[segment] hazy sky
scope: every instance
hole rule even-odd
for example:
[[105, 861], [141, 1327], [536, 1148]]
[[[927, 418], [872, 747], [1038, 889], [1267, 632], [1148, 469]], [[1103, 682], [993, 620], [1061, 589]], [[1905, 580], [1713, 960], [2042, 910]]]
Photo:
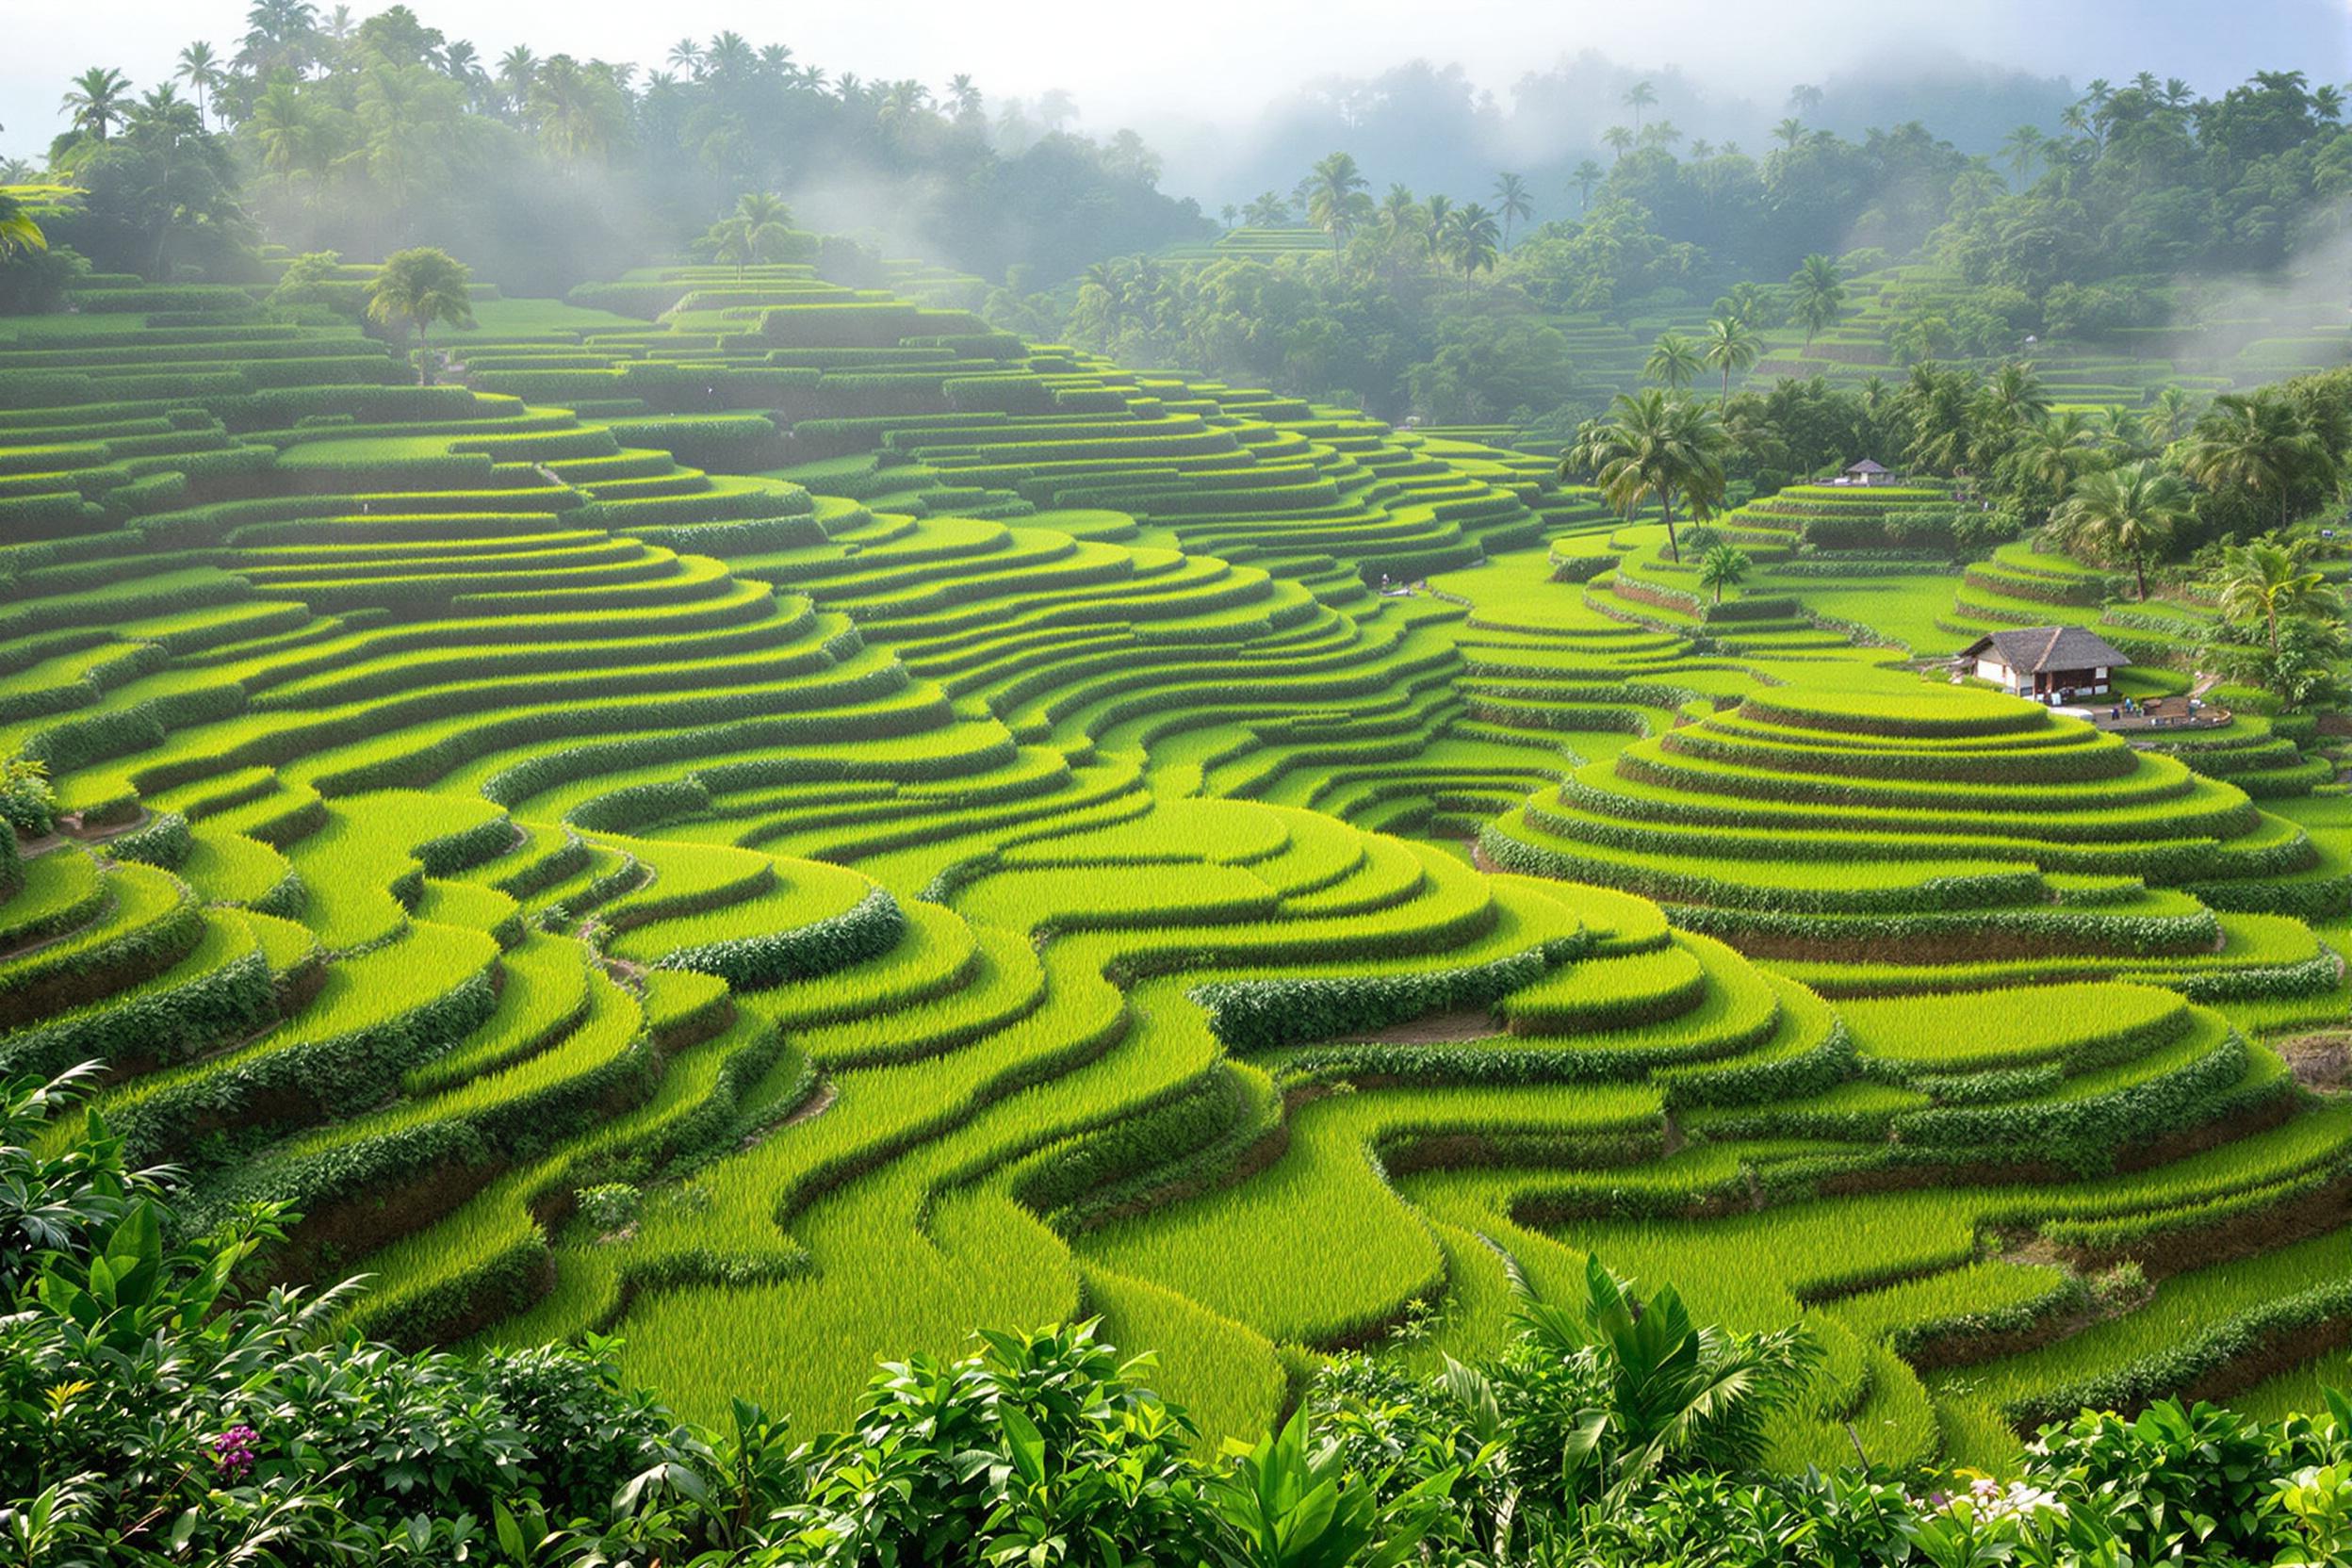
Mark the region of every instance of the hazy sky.
[[[1677, 63], [1697, 78], [1774, 104], [1789, 86], [1866, 59], [1927, 62], [1955, 54], [2081, 80], [2146, 69], [2215, 90], [2261, 68], [2303, 68], [2318, 81], [2352, 79], [2352, 0], [1182, 0], [1158, 6], [1087, 0], [865, 0], [789, 6], [767, 0], [410, 0], [428, 24], [473, 41], [488, 57], [514, 44], [658, 65], [674, 39], [733, 27], [756, 42], [787, 41], [801, 59], [871, 77], [915, 76], [936, 86], [966, 71], [993, 97], [1069, 88], [1089, 130], [1240, 118], [1309, 79], [1336, 73], [1370, 73], [1416, 56], [1461, 65], [1502, 94], [1521, 74], [1588, 47], [1641, 68]], [[167, 73], [181, 44], [201, 38], [230, 54], [242, 29], [243, 0], [0, 0], [0, 153], [32, 154], [61, 127], [57, 102], [67, 76], [95, 63], [121, 67], [143, 89]]]

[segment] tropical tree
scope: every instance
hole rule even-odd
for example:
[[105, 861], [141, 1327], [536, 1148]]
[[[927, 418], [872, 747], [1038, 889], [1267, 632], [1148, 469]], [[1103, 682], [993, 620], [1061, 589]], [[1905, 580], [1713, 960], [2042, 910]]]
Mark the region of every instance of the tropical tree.
[[698, 78], [702, 74], [704, 57], [699, 41], [690, 35], [680, 39], [670, 47], [665, 62], [674, 69]]
[[2148, 461], [2090, 474], [2080, 481], [2051, 517], [2050, 531], [2067, 551], [2103, 564], [2129, 564], [2134, 573], [2138, 598], [2144, 602], [2149, 597], [2146, 571], [2148, 561], [2164, 551], [2179, 525], [2192, 514], [2192, 497], [2183, 481]]
[[2098, 433], [2086, 412], [2068, 408], [2021, 429], [2001, 461], [2013, 482], [2021, 488], [2036, 487], [2048, 494], [2053, 505], [2066, 498], [2078, 480], [2100, 462]]
[[1706, 363], [1699, 345], [1680, 335], [1670, 332], [1659, 335], [1644, 365], [1644, 375], [1649, 379], [1662, 383], [1674, 392], [1679, 393], [1688, 387], [1700, 372]]
[[1777, 122], [1773, 129], [1773, 135], [1788, 148], [1793, 150], [1806, 134], [1806, 128], [1801, 121], [1794, 117], [1788, 117]]
[[1499, 232], [1494, 215], [1478, 203], [1472, 203], [1445, 215], [1442, 242], [1446, 254], [1467, 278], [1481, 270], [1493, 270], [1498, 258]]
[[1579, 161], [1571, 172], [1571, 178], [1579, 191], [1579, 211], [1589, 211], [1593, 188], [1607, 177], [1606, 171], [1592, 159], [1586, 158]]
[[17, 254], [48, 247], [45, 236], [20, 198], [8, 191], [0, 188], [0, 262]]
[[772, 258], [792, 237], [792, 211], [780, 196], [767, 191], [743, 192], [731, 215], [712, 225], [703, 239], [717, 260], [738, 266], [739, 271], [752, 263]]
[[1804, 1325], [1747, 1336], [1695, 1324], [1674, 1288], [1663, 1286], [1645, 1300], [1589, 1255], [1585, 1297], [1573, 1306], [1523, 1298], [1518, 1315], [1537, 1387], [1578, 1392], [1584, 1402], [1567, 1417], [1560, 1470], [1571, 1497], [1597, 1495], [1605, 1507], [1617, 1508], [1650, 1478], [1688, 1465], [1744, 1470], [1762, 1461], [1771, 1417], [1802, 1394], [1819, 1355]]
[[1745, 552], [1729, 544], [1717, 544], [1706, 551], [1698, 565], [1698, 580], [1702, 589], [1712, 589], [1715, 603], [1721, 606], [1726, 587], [1736, 587], [1746, 579], [1754, 563]]
[[1532, 197], [1526, 181], [1517, 173], [1504, 172], [1497, 176], [1494, 191], [1503, 227], [1503, 245], [1509, 247], [1511, 228], [1515, 221], [1530, 220], [1532, 215]]
[[1763, 348], [1761, 337], [1737, 316], [1720, 315], [1708, 320], [1704, 331], [1702, 355], [1707, 366], [1720, 370], [1723, 380], [1722, 401], [1728, 402], [1728, 383], [1732, 373], [1747, 371], [1760, 359]]
[[1670, 558], [1679, 561], [1679, 544], [1675, 533], [1674, 504], [1679, 498], [1695, 519], [1705, 521], [1724, 496], [1723, 461], [1729, 446], [1716, 412], [1652, 389], [1615, 398], [1610, 421], [1584, 433], [1561, 464], [1563, 479], [1580, 468], [1592, 473], [1607, 503], [1628, 520], [1644, 505], [1655, 499], [1667, 531]]
[[1634, 83], [1622, 94], [1622, 102], [1633, 110], [1634, 128], [1638, 136], [1641, 125], [1642, 111], [1658, 101], [1658, 95], [1653, 83], [1645, 79]]
[[2186, 389], [2176, 384], [2163, 388], [2150, 406], [2146, 417], [2146, 428], [2149, 438], [2161, 447], [2169, 446], [2189, 433], [2196, 423], [2196, 400]]
[[61, 96], [60, 105], [77, 129], [86, 131], [100, 141], [106, 139], [111, 127], [122, 122], [127, 113], [131, 83], [120, 70], [93, 66], [73, 80], [73, 86]]
[[1602, 140], [1613, 150], [1614, 161], [1623, 159], [1624, 155], [1635, 145], [1636, 136], [1634, 132], [1623, 126], [1610, 126], [1603, 134]]
[[2211, 490], [2237, 487], [2276, 504], [2280, 527], [2288, 522], [2292, 495], [2297, 486], [2333, 476], [2336, 464], [2327, 446], [2295, 407], [2283, 399], [2230, 393], [2217, 397], [2212, 409], [2198, 420], [2179, 456], [2183, 474]]
[[1793, 314], [1805, 329], [1807, 346], [1819, 333], [1837, 321], [1843, 308], [1845, 294], [1842, 274], [1837, 262], [1825, 254], [1817, 253], [1806, 256], [1788, 281], [1793, 293]]
[[418, 335], [418, 384], [431, 384], [429, 330], [436, 321], [458, 327], [472, 325], [469, 287], [470, 270], [436, 247], [416, 247], [396, 252], [387, 257], [368, 287], [366, 311], [369, 319], [387, 326], [414, 325]]
[[2011, 131], [2002, 145], [2002, 154], [2019, 181], [2025, 181], [2031, 170], [2046, 156], [2046, 138], [2038, 128], [2031, 124], [2020, 124]]
[[1334, 250], [1338, 249], [1351, 231], [1371, 213], [1371, 201], [1364, 192], [1368, 183], [1351, 155], [1336, 151], [1315, 163], [1309, 177], [1308, 215], [1311, 223], [1331, 235]]
[[1275, 191], [1269, 190], [1245, 204], [1242, 215], [1246, 222], [1253, 226], [1277, 227], [1287, 224], [1291, 216], [1291, 206], [1287, 200]]
[[195, 41], [181, 49], [172, 75], [175, 79], [187, 83], [195, 94], [198, 111], [201, 117], [208, 111], [208, 95], [226, 82], [226, 74], [209, 42]]
[[2264, 540], [2226, 549], [2216, 582], [2218, 611], [2227, 621], [2262, 624], [2274, 659], [2280, 653], [2281, 621], [2293, 617], [2326, 618], [2343, 614], [2343, 596], [2321, 573], [2306, 565], [2301, 546], [2283, 546]]

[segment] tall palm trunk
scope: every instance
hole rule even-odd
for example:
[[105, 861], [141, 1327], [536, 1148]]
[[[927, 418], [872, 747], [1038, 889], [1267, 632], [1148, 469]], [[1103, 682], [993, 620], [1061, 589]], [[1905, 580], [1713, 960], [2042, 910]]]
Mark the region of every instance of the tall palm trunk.
[[1668, 533], [1669, 540], [1670, 559], [1678, 564], [1680, 559], [1672, 506], [1672, 489], [1665, 489], [1660, 491], [1661, 516]]
[[417, 367], [419, 386], [431, 385], [431, 364], [429, 341], [429, 321], [420, 318], [417, 322], [418, 334]]

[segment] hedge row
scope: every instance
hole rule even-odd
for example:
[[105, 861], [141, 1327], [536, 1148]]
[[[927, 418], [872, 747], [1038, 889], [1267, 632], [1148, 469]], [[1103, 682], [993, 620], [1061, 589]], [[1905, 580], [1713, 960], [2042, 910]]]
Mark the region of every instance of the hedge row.
[[658, 960], [654, 968], [694, 971], [716, 975], [741, 989], [756, 989], [829, 973], [884, 954], [900, 941], [906, 923], [902, 907], [887, 890], [876, 886], [851, 909], [798, 928], [733, 939], [676, 950]]
[[1245, 1054], [1371, 1031], [1439, 1011], [1492, 1005], [1508, 994], [1538, 980], [1553, 964], [1566, 960], [1590, 944], [1584, 938], [1555, 940], [1543, 947], [1478, 965], [1404, 973], [1212, 982], [1196, 987], [1186, 994], [1205, 1011], [1211, 1031], [1231, 1050]]

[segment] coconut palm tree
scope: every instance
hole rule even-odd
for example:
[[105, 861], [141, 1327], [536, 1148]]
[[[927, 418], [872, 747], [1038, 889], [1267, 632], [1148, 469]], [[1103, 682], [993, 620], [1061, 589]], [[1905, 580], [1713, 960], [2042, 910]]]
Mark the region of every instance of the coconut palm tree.
[[1646, 79], [1636, 82], [1624, 92], [1621, 101], [1633, 110], [1635, 132], [1639, 133], [1643, 109], [1658, 102], [1658, 95], [1653, 84]]
[[73, 86], [61, 97], [60, 106], [76, 128], [90, 132], [96, 139], [105, 140], [110, 128], [126, 118], [131, 84], [120, 70], [93, 66], [73, 80]]
[[690, 36], [680, 39], [670, 48], [665, 62], [673, 68], [696, 77], [702, 75], [703, 55], [699, 41]]
[[1333, 250], [1338, 249], [1356, 225], [1371, 215], [1372, 204], [1364, 191], [1368, 183], [1351, 155], [1336, 151], [1315, 163], [1309, 177], [1308, 207], [1310, 222], [1331, 236]]
[[743, 80], [755, 73], [758, 55], [746, 38], [730, 28], [714, 35], [703, 56], [703, 67], [711, 77], [728, 81]]
[[1275, 191], [1267, 190], [1244, 205], [1243, 218], [1251, 226], [1275, 227], [1286, 225], [1291, 219], [1291, 206], [1287, 200]]
[[1799, 119], [1793, 117], [1785, 118], [1774, 126], [1773, 135], [1791, 150], [1804, 139], [1807, 129]]
[[1635, 143], [1635, 133], [1623, 126], [1611, 126], [1603, 133], [1602, 140], [1611, 148], [1614, 155], [1613, 161], [1619, 161]]
[[472, 324], [468, 269], [436, 247], [419, 247], [396, 252], [388, 256], [368, 288], [366, 311], [368, 318], [384, 325], [414, 324], [418, 335], [418, 385], [431, 384], [431, 361], [428, 335], [432, 324], [442, 321], [454, 327]]
[[2002, 153], [2020, 183], [2027, 178], [2032, 168], [2045, 157], [2046, 138], [2038, 128], [2030, 124], [2020, 124], [2011, 131], [2002, 145]]
[[1479, 204], [1472, 203], [1446, 214], [1443, 232], [1445, 251], [1455, 265], [1461, 268], [1466, 279], [1481, 270], [1492, 270], [1498, 257], [1499, 232], [1495, 216]]
[[208, 42], [195, 41], [181, 49], [172, 75], [174, 79], [186, 82], [195, 94], [198, 111], [201, 117], [208, 111], [208, 95], [225, 82], [225, 74], [213, 48]]
[[1571, 178], [1579, 190], [1580, 212], [1589, 211], [1593, 188], [1607, 177], [1607, 172], [1593, 160], [1587, 158], [1579, 161], [1571, 173]]
[[1703, 338], [1702, 357], [1707, 365], [1719, 370], [1723, 379], [1722, 401], [1727, 404], [1729, 378], [1734, 372], [1745, 372], [1760, 360], [1763, 346], [1761, 338], [1736, 316], [1725, 315], [1713, 318], [1707, 323]]
[[2307, 568], [2299, 547], [2284, 547], [2265, 540], [2226, 549], [2218, 581], [2218, 608], [2225, 620], [2241, 623], [2259, 619], [2265, 624], [2268, 645], [2275, 658], [2278, 652], [2280, 620], [2295, 615], [2341, 616], [2344, 607], [2342, 594], [2319, 572]]
[[2088, 415], [2081, 409], [2067, 409], [2023, 427], [2002, 461], [2012, 475], [2021, 482], [2041, 486], [2061, 501], [2070, 494], [2078, 480], [2099, 464], [2100, 457], [2097, 432]]
[[1835, 322], [1841, 312], [1845, 296], [1841, 272], [1836, 261], [1826, 255], [1818, 253], [1806, 256], [1788, 281], [1794, 293], [1793, 313], [1805, 329], [1807, 346], [1820, 332]]
[[1745, 580], [1753, 565], [1752, 559], [1743, 551], [1729, 544], [1718, 544], [1706, 551], [1699, 564], [1698, 581], [1702, 589], [1711, 589], [1717, 605], [1723, 604], [1725, 587], [1736, 587]]
[[1503, 226], [1503, 245], [1508, 250], [1512, 226], [1515, 221], [1530, 220], [1532, 215], [1531, 194], [1526, 181], [1517, 173], [1505, 172], [1498, 174], [1494, 190]]
[[1664, 383], [1673, 392], [1679, 393], [1686, 389], [1701, 371], [1705, 362], [1699, 346], [1682, 335], [1671, 332], [1660, 335], [1645, 361], [1644, 374], [1648, 379]]
[[1394, 183], [1380, 202], [1377, 217], [1378, 228], [1384, 246], [1394, 254], [1416, 248], [1427, 251], [1429, 237], [1425, 230], [1425, 211], [1410, 188], [1400, 183]]
[[1578, 459], [1577, 467], [1593, 473], [1606, 502], [1629, 520], [1646, 503], [1657, 500], [1667, 532], [1671, 559], [1680, 560], [1674, 523], [1674, 504], [1681, 498], [1694, 519], [1705, 521], [1723, 497], [1725, 481], [1723, 465], [1728, 443], [1715, 412], [1653, 389], [1615, 398], [1611, 420], [1588, 433], [1563, 461], [1562, 478], [1572, 477], [1568, 459]]
[[2150, 439], [2160, 447], [2167, 446], [2182, 437], [2194, 427], [2196, 413], [2195, 398], [2184, 388], [2175, 384], [2164, 388], [2151, 404], [2147, 416], [2146, 428]]
[[2051, 517], [2050, 533], [2069, 552], [2100, 564], [2130, 564], [2134, 573], [2138, 599], [2148, 600], [2147, 563], [2164, 550], [2179, 525], [2192, 514], [2192, 498], [2185, 482], [2148, 461], [2120, 468], [2092, 473], [2082, 479]]
[[2297, 485], [2333, 477], [2336, 465], [2326, 445], [2289, 403], [2280, 399], [2223, 393], [2194, 429], [2179, 458], [2185, 476], [2213, 491], [2234, 486], [2276, 501], [2279, 526], [2287, 525], [2292, 494]]
[[539, 62], [529, 46], [516, 44], [500, 57], [495, 79], [518, 115], [526, 102], [539, 69]]

